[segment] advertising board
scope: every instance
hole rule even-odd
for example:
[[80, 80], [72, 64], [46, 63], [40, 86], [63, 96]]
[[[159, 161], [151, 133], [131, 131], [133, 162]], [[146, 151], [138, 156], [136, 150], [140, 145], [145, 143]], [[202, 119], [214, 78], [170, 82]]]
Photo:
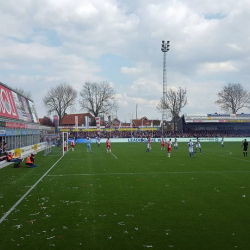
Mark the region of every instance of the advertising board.
[[32, 122], [37, 123], [38, 121], [34, 103], [23, 96], [11, 90], [4, 86], [0, 83], [0, 117], [2, 117], [16, 119], [22, 120], [28, 122]]

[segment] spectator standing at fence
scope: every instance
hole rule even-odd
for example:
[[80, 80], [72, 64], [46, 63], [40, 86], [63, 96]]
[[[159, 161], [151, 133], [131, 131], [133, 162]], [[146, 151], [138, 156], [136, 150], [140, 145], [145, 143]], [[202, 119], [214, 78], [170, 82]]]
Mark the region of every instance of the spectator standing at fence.
[[26, 161], [26, 165], [30, 167], [37, 167], [37, 166], [34, 162], [34, 155], [33, 154], [29, 154], [31, 155], [27, 157]]
[[246, 139], [245, 139], [242, 144], [243, 148], [243, 156], [246, 157], [247, 157], [248, 143]]

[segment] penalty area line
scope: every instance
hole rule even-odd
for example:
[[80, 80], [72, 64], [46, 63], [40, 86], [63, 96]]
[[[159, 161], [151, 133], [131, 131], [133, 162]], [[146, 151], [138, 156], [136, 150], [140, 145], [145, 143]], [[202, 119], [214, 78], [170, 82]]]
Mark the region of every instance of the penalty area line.
[[60, 157], [53, 166], [48, 169], [50, 170], [47, 170], [43, 176], [33, 185], [31, 187], [15, 204], [6, 212], [0, 220], [0, 224], [4, 221], [17, 206], [24, 200], [27, 196], [41, 181], [56, 165], [63, 157], [64, 155]]
[[117, 160], [119, 158], [116, 156], [112, 153], [111, 153]]

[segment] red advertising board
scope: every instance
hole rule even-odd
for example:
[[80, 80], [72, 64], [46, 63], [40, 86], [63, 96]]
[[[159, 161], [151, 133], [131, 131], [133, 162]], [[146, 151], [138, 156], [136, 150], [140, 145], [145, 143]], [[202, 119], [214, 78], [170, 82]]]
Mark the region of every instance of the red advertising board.
[[27, 124], [15, 122], [6, 122], [6, 123], [5, 127], [8, 128], [13, 128], [17, 129], [15, 128], [24, 129], [37, 129], [39, 128], [38, 124]]
[[18, 128], [25, 129], [26, 128], [25, 124], [12, 122], [6, 122], [6, 128]]
[[15, 104], [12, 94], [12, 91], [1, 85], [0, 86], [0, 116], [15, 119], [19, 119], [19, 118]]

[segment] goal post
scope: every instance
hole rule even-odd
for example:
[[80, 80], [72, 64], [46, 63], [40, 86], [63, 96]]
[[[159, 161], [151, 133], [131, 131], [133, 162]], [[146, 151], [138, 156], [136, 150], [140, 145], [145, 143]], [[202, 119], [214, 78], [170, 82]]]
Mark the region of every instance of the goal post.
[[69, 133], [67, 132], [62, 132], [62, 146], [63, 156], [67, 151], [68, 153], [68, 137]]
[[46, 138], [46, 142], [45, 140], [46, 145], [45, 143], [44, 156], [45, 156], [51, 153], [51, 146], [52, 148], [51, 138]]

